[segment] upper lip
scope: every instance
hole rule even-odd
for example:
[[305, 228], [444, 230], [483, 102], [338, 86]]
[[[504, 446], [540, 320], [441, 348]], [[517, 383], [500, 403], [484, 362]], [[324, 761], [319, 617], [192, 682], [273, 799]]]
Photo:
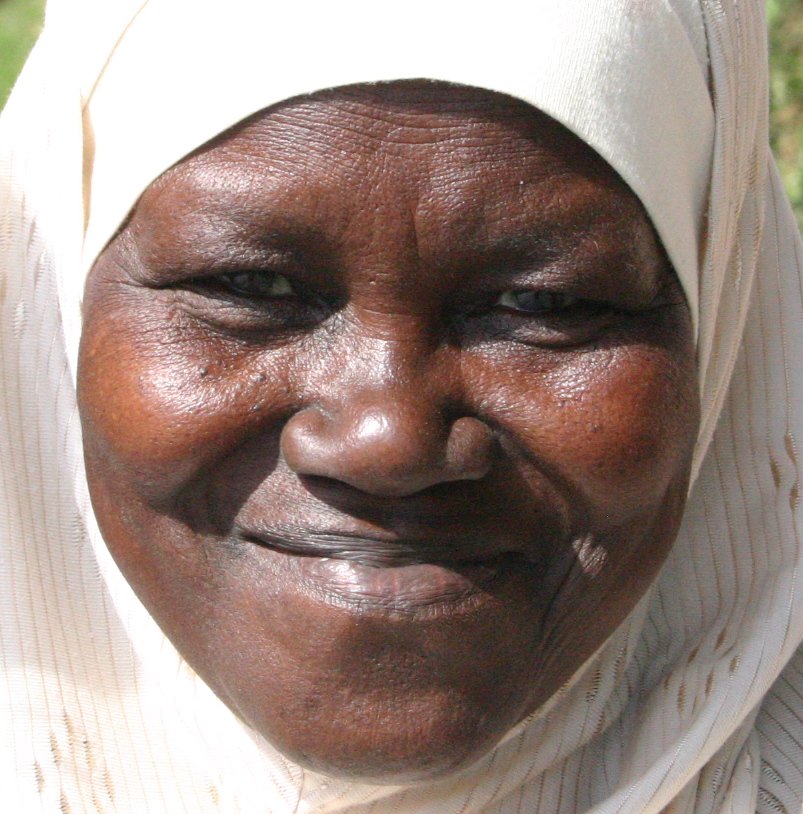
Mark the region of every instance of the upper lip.
[[233, 519], [227, 536], [231, 539], [301, 556], [337, 559], [384, 567], [423, 563], [451, 565], [487, 562], [503, 556], [514, 556], [544, 566], [572, 534], [572, 526], [557, 497], [550, 498], [546, 489], [537, 501], [521, 502], [521, 485], [505, 481], [499, 484], [500, 492], [490, 494], [473, 483], [447, 484], [404, 499], [367, 495], [339, 485], [314, 482], [313, 488], [293, 497], [284, 494], [278, 505], [274, 496], [257, 493], [250, 498]]
[[507, 554], [523, 554], [522, 548], [511, 540], [491, 540], [462, 536], [458, 539], [450, 539], [450, 535], [435, 538], [401, 538], [389, 533], [371, 533], [331, 530], [284, 527], [280, 529], [241, 530], [237, 535], [242, 540], [300, 556], [311, 556], [347, 560], [369, 565], [390, 567], [424, 563], [463, 564], [486, 562]]

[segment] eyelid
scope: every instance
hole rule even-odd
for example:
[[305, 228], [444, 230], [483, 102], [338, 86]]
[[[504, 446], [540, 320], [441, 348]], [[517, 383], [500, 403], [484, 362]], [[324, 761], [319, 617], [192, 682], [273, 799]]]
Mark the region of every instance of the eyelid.
[[237, 272], [255, 272], [278, 273], [297, 278], [305, 275], [306, 267], [300, 264], [294, 256], [289, 253], [253, 249], [248, 246], [228, 248], [225, 242], [211, 248], [204, 245], [170, 248], [154, 256], [139, 257], [136, 264], [140, 269], [145, 282], [154, 287], [178, 286]]
[[577, 258], [565, 254], [559, 258], [534, 265], [529, 263], [519, 266], [491, 268], [482, 278], [489, 289], [501, 293], [508, 290], [536, 290], [574, 297], [578, 299], [596, 303], [610, 303], [612, 307], [638, 310], [654, 298], [656, 285], [651, 275], [647, 277], [633, 272], [632, 263], [628, 258], [600, 256], [589, 259]]
[[[252, 296], [268, 298], [285, 299], [300, 295], [295, 284], [285, 275], [279, 272], [246, 270], [237, 270], [216, 275], [215, 278], [234, 292], [247, 296]], [[254, 290], [248, 292], [247, 288], [250, 282], [255, 283]], [[261, 281], [264, 290], [258, 290]]]
[[[507, 289], [500, 294], [493, 304], [520, 313], [535, 315], [566, 310], [578, 305], [591, 305], [590, 301], [562, 292], [547, 289], [525, 288], [517, 288], [513, 289]], [[528, 296], [534, 300], [538, 297], [542, 297], [541, 308], [528, 308], [526, 302], [519, 303], [515, 299], [516, 295], [521, 295], [525, 300]], [[539, 303], [533, 302], [533, 307]]]

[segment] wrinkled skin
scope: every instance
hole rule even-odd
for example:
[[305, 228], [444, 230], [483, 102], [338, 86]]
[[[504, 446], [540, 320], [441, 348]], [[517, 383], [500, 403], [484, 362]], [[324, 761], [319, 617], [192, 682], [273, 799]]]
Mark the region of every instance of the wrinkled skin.
[[79, 372], [79, 400], [92, 498], [104, 538], [127, 579], [175, 645], [227, 705], [295, 761], [318, 770], [386, 782], [408, 782], [444, 776], [475, 761], [521, 719], [544, 703], [607, 638], [652, 582], [673, 540], [682, 514], [698, 413], [691, 319], [681, 291], [638, 200], [603, 161], [563, 128], [522, 103], [489, 92], [424, 83], [395, 83], [321, 93], [264, 111], [180, 162], [147, 189], [126, 224], [101, 255], [87, 281]]

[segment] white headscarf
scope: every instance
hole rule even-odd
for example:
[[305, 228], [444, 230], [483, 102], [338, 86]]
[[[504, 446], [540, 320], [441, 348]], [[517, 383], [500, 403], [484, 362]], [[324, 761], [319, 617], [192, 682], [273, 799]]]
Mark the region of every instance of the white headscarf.
[[[798, 437], [803, 436], [803, 248], [767, 148], [763, 0], [498, 0], [487, 8], [421, 0], [381, 6], [355, 2], [193, 4], [174, 0], [53, 0], [41, 38], [0, 121], [0, 787], [4, 806], [19, 812], [189, 812], [406, 814], [799, 813], [803, 795], [803, 605]], [[466, 773], [443, 781], [410, 787], [374, 786], [320, 777], [291, 764], [236, 718], [189, 669], [130, 590], [100, 540], [87, 496], [74, 391], [80, 295], [87, 270], [147, 184], [186, 153], [257, 109], [301, 93], [357, 82], [419, 77], [476, 85], [520, 97], [560, 120], [603, 155], [642, 199], [674, 263], [696, 319], [703, 414], [694, 465], [696, 476], [680, 535], [656, 584], [615, 634], [562, 691]]]

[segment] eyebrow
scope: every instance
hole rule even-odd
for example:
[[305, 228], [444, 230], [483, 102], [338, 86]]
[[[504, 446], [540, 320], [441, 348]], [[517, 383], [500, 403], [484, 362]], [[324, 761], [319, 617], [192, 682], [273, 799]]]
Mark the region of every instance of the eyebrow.
[[[501, 235], [478, 253], [486, 274], [491, 278], [530, 273], [547, 274], [556, 282], [561, 278], [571, 279], [574, 274], [593, 275], [603, 282], [611, 268], [617, 268], [618, 285], [627, 284], [635, 290], [659, 289], [666, 272], [674, 273], [656, 236], [657, 262], [652, 262], [651, 254], [644, 254], [635, 232], [626, 240], [627, 235], [593, 228], [593, 224], [581, 223], [565, 232], [559, 229], [560, 224], [555, 224], [552, 230], [547, 224], [533, 231], [524, 229], [505, 235]], [[594, 246], [593, 251], [576, 251], [584, 244]]]
[[522, 259], [539, 264], [546, 264], [568, 257], [576, 248], [592, 243], [596, 249], [593, 255], [608, 261], [614, 260], [636, 264], [638, 257], [635, 243], [627, 240], [605, 240], [612, 236], [588, 224], [570, 225], [546, 221], [533, 228], [525, 228], [506, 234], [495, 236], [486, 243], [475, 243], [468, 238], [462, 245], [469, 251], [491, 257], [496, 256], [507, 259], [518, 256]]
[[[197, 236], [178, 257], [187, 268], [209, 264], [218, 266], [255, 265], [281, 259], [304, 259], [315, 253], [319, 264], [330, 268], [337, 264], [331, 236], [326, 230], [284, 210], [266, 204], [263, 195], [253, 198], [238, 192], [217, 176], [212, 186], [223, 194], [209, 195], [201, 207], [181, 214], [181, 218]], [[635, 275], [642, 266], [635, 241], [612, 239], [612, 231], [624, 238], [622, 224], [628, 213], [618, 213], [613, 231], [599, 220], [599, 200], [569, 201], [564, 207], [536, 213], [520, 219], [520, 223], [509, 231], [496, 234], [484, 232], [482, 223], [472, 224], [455, 243], [454, 256], [443, 264], [457, 271], [478, 263], [485, 266], [485, 274], [493, 274], [495, 264], [507, 265], [509, 275], [511, 263], [521, 267], [512, 272], [532, 271], [559, 261], [568, 269], [574, 264], [571, 259], [579, 245], [593, 240], [597, 250], [582, 257], [585, 269], [593, 262], [607, 265], [613, 263]], [[200, 185], [210, 193], [208, 179], [202, 176]], [[187, 181], [193, 186], [198, 186], [198, 178], [193, 175]], [[223, 173], [228, 180], [232, 180], [230, 173]]]
[[519, 255], [540, 263], [550, 262], [559, 259], [563, 253], [561, 243], [542, 231], [522, 230], [515, 233], [498, 237], [481, 249], [483, 254], [496, 255], [507, 257]]

